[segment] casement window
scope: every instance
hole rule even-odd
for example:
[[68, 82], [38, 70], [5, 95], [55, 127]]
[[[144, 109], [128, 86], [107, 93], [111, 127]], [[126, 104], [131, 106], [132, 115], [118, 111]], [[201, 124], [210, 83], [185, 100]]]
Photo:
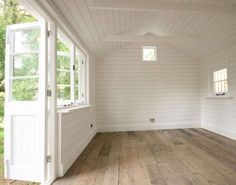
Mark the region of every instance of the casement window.
[[74, 66], [75, 78], [75, 100], [76, 104], [85, 104], [86, 96], [85, 91], [86, 93], [86, 63], [85, 56], [80, 50], [76, 48], [75, 51], [75, 62]]
[[11, 32], [11, 37], [8, 37], [9, 44], [11, 44], [12, 48], [9, 54], [11, 55], [12, 62], [10, 62], [12, 71], [10, 72], [11, 86], [12, 87], [10, 100], [15, 101], [34, 101], [38, 99], [38, 84], [39, 75], [38, 71], [39, 65], [39, 44], [40, 32], [39, 27], [40, 27], [39, 23], [32, 23], [25, 26], [20, 27]]
[[157, 50], [156, 46], [143, 46], [142, 51], [142, 60], [145, 61], [157, 61]]
[[217, 71], [215, 71], [213, 73], [213, 81], [214, 95], [219, 96], [223, 96], [227, 94], [228, 94], [228, 78], [227, 69], [225, 68]]
[[85, 104], [85, 95], [86, 97], [85, 90], [86, 79], [85, 62], [85, 57], [83, 53], [78, 49], [76, 47], [73, 43], [65, 39], [59, 37], [57, 41], [57, 102], [58, 106], [66, 107], [71, 106], [82, 104]]
[[59, 39], [57, 41], [57, 91], [58, 105], [64, 105], [73, 104], [71, 89], [71, 69], [72, 61], [70, 52], [71, 48], [72, 47], [68, 46]]

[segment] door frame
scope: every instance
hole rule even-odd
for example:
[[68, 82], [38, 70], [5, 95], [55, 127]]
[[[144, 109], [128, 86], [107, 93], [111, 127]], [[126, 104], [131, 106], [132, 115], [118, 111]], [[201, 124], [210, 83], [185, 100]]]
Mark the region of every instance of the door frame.
[[45, 171], [45, 180], [44, 184], [51, 184], [58, 176], [58, 168], [57, 164], [58, 158], [58, 149], [57, 140], [58, 136], [57, 119], [57, 97], [56, 93], [57, 89], [56, 72], [56, 65], [57, 47], [56, 43], [57, 39], [57, 22], [52, 14], [45, 9], [41, 1], [29, 0], [19, 0], [22, 5], [33, 15], [39, 19], [45, 19], [48, 23], [48, 31], [50, 31], [48, 42], [49, 47], [47, 52], [51, 54], [48, 56], [48, 62], [50, 78], [51, 80], [49, 84], [49, 90], [51, 91], [51, 95], [48, 99], [48, 103], [49, 109], [48, 117], [48, 124], [47, 143], [45, 143], [47, 150], [47, 154], [45, 155], [51, 156], [51, 162], [47, 164]]

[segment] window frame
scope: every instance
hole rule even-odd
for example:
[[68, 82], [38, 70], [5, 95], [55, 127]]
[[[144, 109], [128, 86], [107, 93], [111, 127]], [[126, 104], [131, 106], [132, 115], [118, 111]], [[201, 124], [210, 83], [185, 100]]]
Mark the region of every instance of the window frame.
[[[231, 98], [231, 94], [230, 81], [230, 69], [228, 63], [229, 62], [226, 62], [220, 65], [218, 65], [211, 69], [208, 73], [208, 98], [214, 98], [219, 99], [224, 98], [222, 99], [227, 98]], [[225, 68], [227, 73], [227, 75], [226, 73], [227, 77], [228, 91], [221, 95], [221, 94], [216, 92], [215, 89], [214, 73], [218, 71], [224, 70]]]
[[[224, 68], [213, 72], [213, 91], [215, 96], [222, 96], [226, 95], [229, 91], [228, 86], [228, 72], [227, 68]], [[224, 85], [222, 86], [221, 87], [225, 86], [224, 87], [225, 90], [223, 92], [223, 90], [219, 92], [219, 91], [217, 92], [216, 84], [223, 83], [221, 82], [225, 83], [226, 81], [227, 85], [227, 87]], [[216, 81], [215, 76], [218, 75], [219, 77], [219, 73], [222, 73], [220, 72], [224, 72], [226, 77], [224, 80], [223, 78], [219, 80], [218, 78]]]
[[[87, 82], [86, 73], [86, 58], [85, 54], [81, 52], [82, 51], [77, 48], [75, 48], [75, 58], [77, 55], [77, 51], [79, 51], [80, 59], [82, 60], [78, 61], [79, 63], [78, 76], [79, 74], [78, 81], [78, 89], [79, 87], [78, 94], [78, 98], [77, 100], [75, 95], [75, 104], [78, 105], [85, 105], [87, 103], [86, 100], [86, 86]], [[74, 91], [76, 94], [76, 84], [75, 87], [75, 91]], [[76, 71], [74, 71], [74, 74], [76, 74]], [[75, 67], [75, 64], [74, 65]], [[75, 77], [74, 78], [75, 80]]]
[[[40, 62], [42, 59], [42, 53], [44, 45], [43, 41], [39, 41], [39, 46], [38, 50], [26, 51], [21, 52], [17, 51], [14, 51], [15, 43], [15, 33], [21, 31], [37, 29], [38, 27], [39, 31], [39, 38], [43, 35], [42, 32], [44, 31], [42, 27], [42, 22], [38, 21], [36, 22], [24, 23], [8, 26], [7, 32], [8, 34], [6, 38], [6, 42], [10, 45], [13, 46], [8, 50], [10, 51], [6, 51], [6, 55], [9, 55], [9, 60], [10, 60], [9, 64], [9, 68], [5, 67], [5, 68], [9, 70], [5, 71], [6, 77], [8, 73], [9, 75], [8, 81], [9, 85], [9, 86], [6, 85], [5, 89], [9, 88], [8, 91], [9, 91], [8, 95], [9, 96], [5, 98], [12, 102], [32, 102], [39, 101], [40, 97], [40, 93], [39, 89], [40, 88], [36, 89], [36, 98], [31, 100], [18, 100], [14, 99], [13, 91], [14, 81], [15, 80], [37, 79], [37, 86], [41, 85], [40, 84], [40, 74], [29, 75], [19, 76], [15, 76], [14, 73], [14, 65], [15, 57], [23, 56], [28, 55], [32, 56], [33, 55], [37, 55], [38, 57], [38, 73], [40, 70]], [[7, 56], [5, 60], [8, 60]]]
[[[142, 61], [145, 62], [154, 62], [158, 61], [157, 58], [157, 46], [143, 46], [142, 49]], [[146, 49], [154, 49], [154, 60], [145, 60], [144, 57], [144, 50]]]
[[[79, 49], [78, 48], [74, 42], [73, 42], [64, 35], [60, 33], [57, 34], [57, 39], [61, 40], [69, 49], [70, 63], [70, 100], [58, 100], [58, 97], [57, 100], [57, 106], [59, 109], [62, 108], [66, 108], [70, 107], [86, 105], [87, 104], [86, 100], [87, 96], [86, 91], [85, 84], [87, 84], [87, 80], [86, 76], [87, 72], [86, 67], [86, 54], [85, 54]], [[78, 93], [82, 95], [77, 97], [79, 98], [77, 100], [76, 95], [76, 83], [75, 85], [76, 80], [75, 77], [76, 71], [75, 67], [76, 53], [78, 50], [80, 54], [84, 56], [83, 63], [81, 61], [81, 64], [77, 66], [80, 68], [76, 70], [81, 71], [83, 72], [81, 73], [79, 73], [78, 90], [79, 88]], [[58, 87], [58, 83], [56, 83], [57, 85]]]

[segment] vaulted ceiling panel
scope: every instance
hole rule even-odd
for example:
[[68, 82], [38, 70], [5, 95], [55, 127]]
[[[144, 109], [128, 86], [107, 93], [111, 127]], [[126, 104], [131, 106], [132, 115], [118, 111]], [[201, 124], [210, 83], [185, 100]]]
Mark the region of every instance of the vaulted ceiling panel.
[[196, 58], [204, 58], [236, 43], [236, 0], [161, 0], [157, 1], [151, 0], [65, 0], [50, 0], [51, 3], [54, 8], [64, 19], [87, 47], [92, 52], [99, 57], [101, 57], [124, 46], [129, 42], [136, 42], [154, 40], [161, 43], [165, 42], [173, 46], [182, 50]]

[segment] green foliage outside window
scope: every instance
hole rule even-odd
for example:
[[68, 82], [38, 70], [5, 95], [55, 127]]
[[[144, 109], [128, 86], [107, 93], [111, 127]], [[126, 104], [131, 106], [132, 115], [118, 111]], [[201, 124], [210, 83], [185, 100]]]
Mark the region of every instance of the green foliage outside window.
[[57, 96], [58, 100], [70, 100], [71, 98], [71, 82], [70, 78], [71, 74], [70, 69], [71, 68], [70, 63], [70, 50], [63, 42], [58, 39], [57, 42], [57, 85]]
[[[39, 28], [36, 28], [36, 29], [20, 31], [15, 32], [14, 49], [15, 55], [13, 59], [13, 77], [23, 77], [23, 79], [16, 79], [12, 80], [12, 100], [15, 101], [28, 101], [37, 100], [38, 92], [38, 72], [39, 66], [38, 68], [39, 60], [39, 43], [40, 33]], [[18, 52], [24, 52], [22, 51], [37, 52], [34, 54], [18, 54]]]

